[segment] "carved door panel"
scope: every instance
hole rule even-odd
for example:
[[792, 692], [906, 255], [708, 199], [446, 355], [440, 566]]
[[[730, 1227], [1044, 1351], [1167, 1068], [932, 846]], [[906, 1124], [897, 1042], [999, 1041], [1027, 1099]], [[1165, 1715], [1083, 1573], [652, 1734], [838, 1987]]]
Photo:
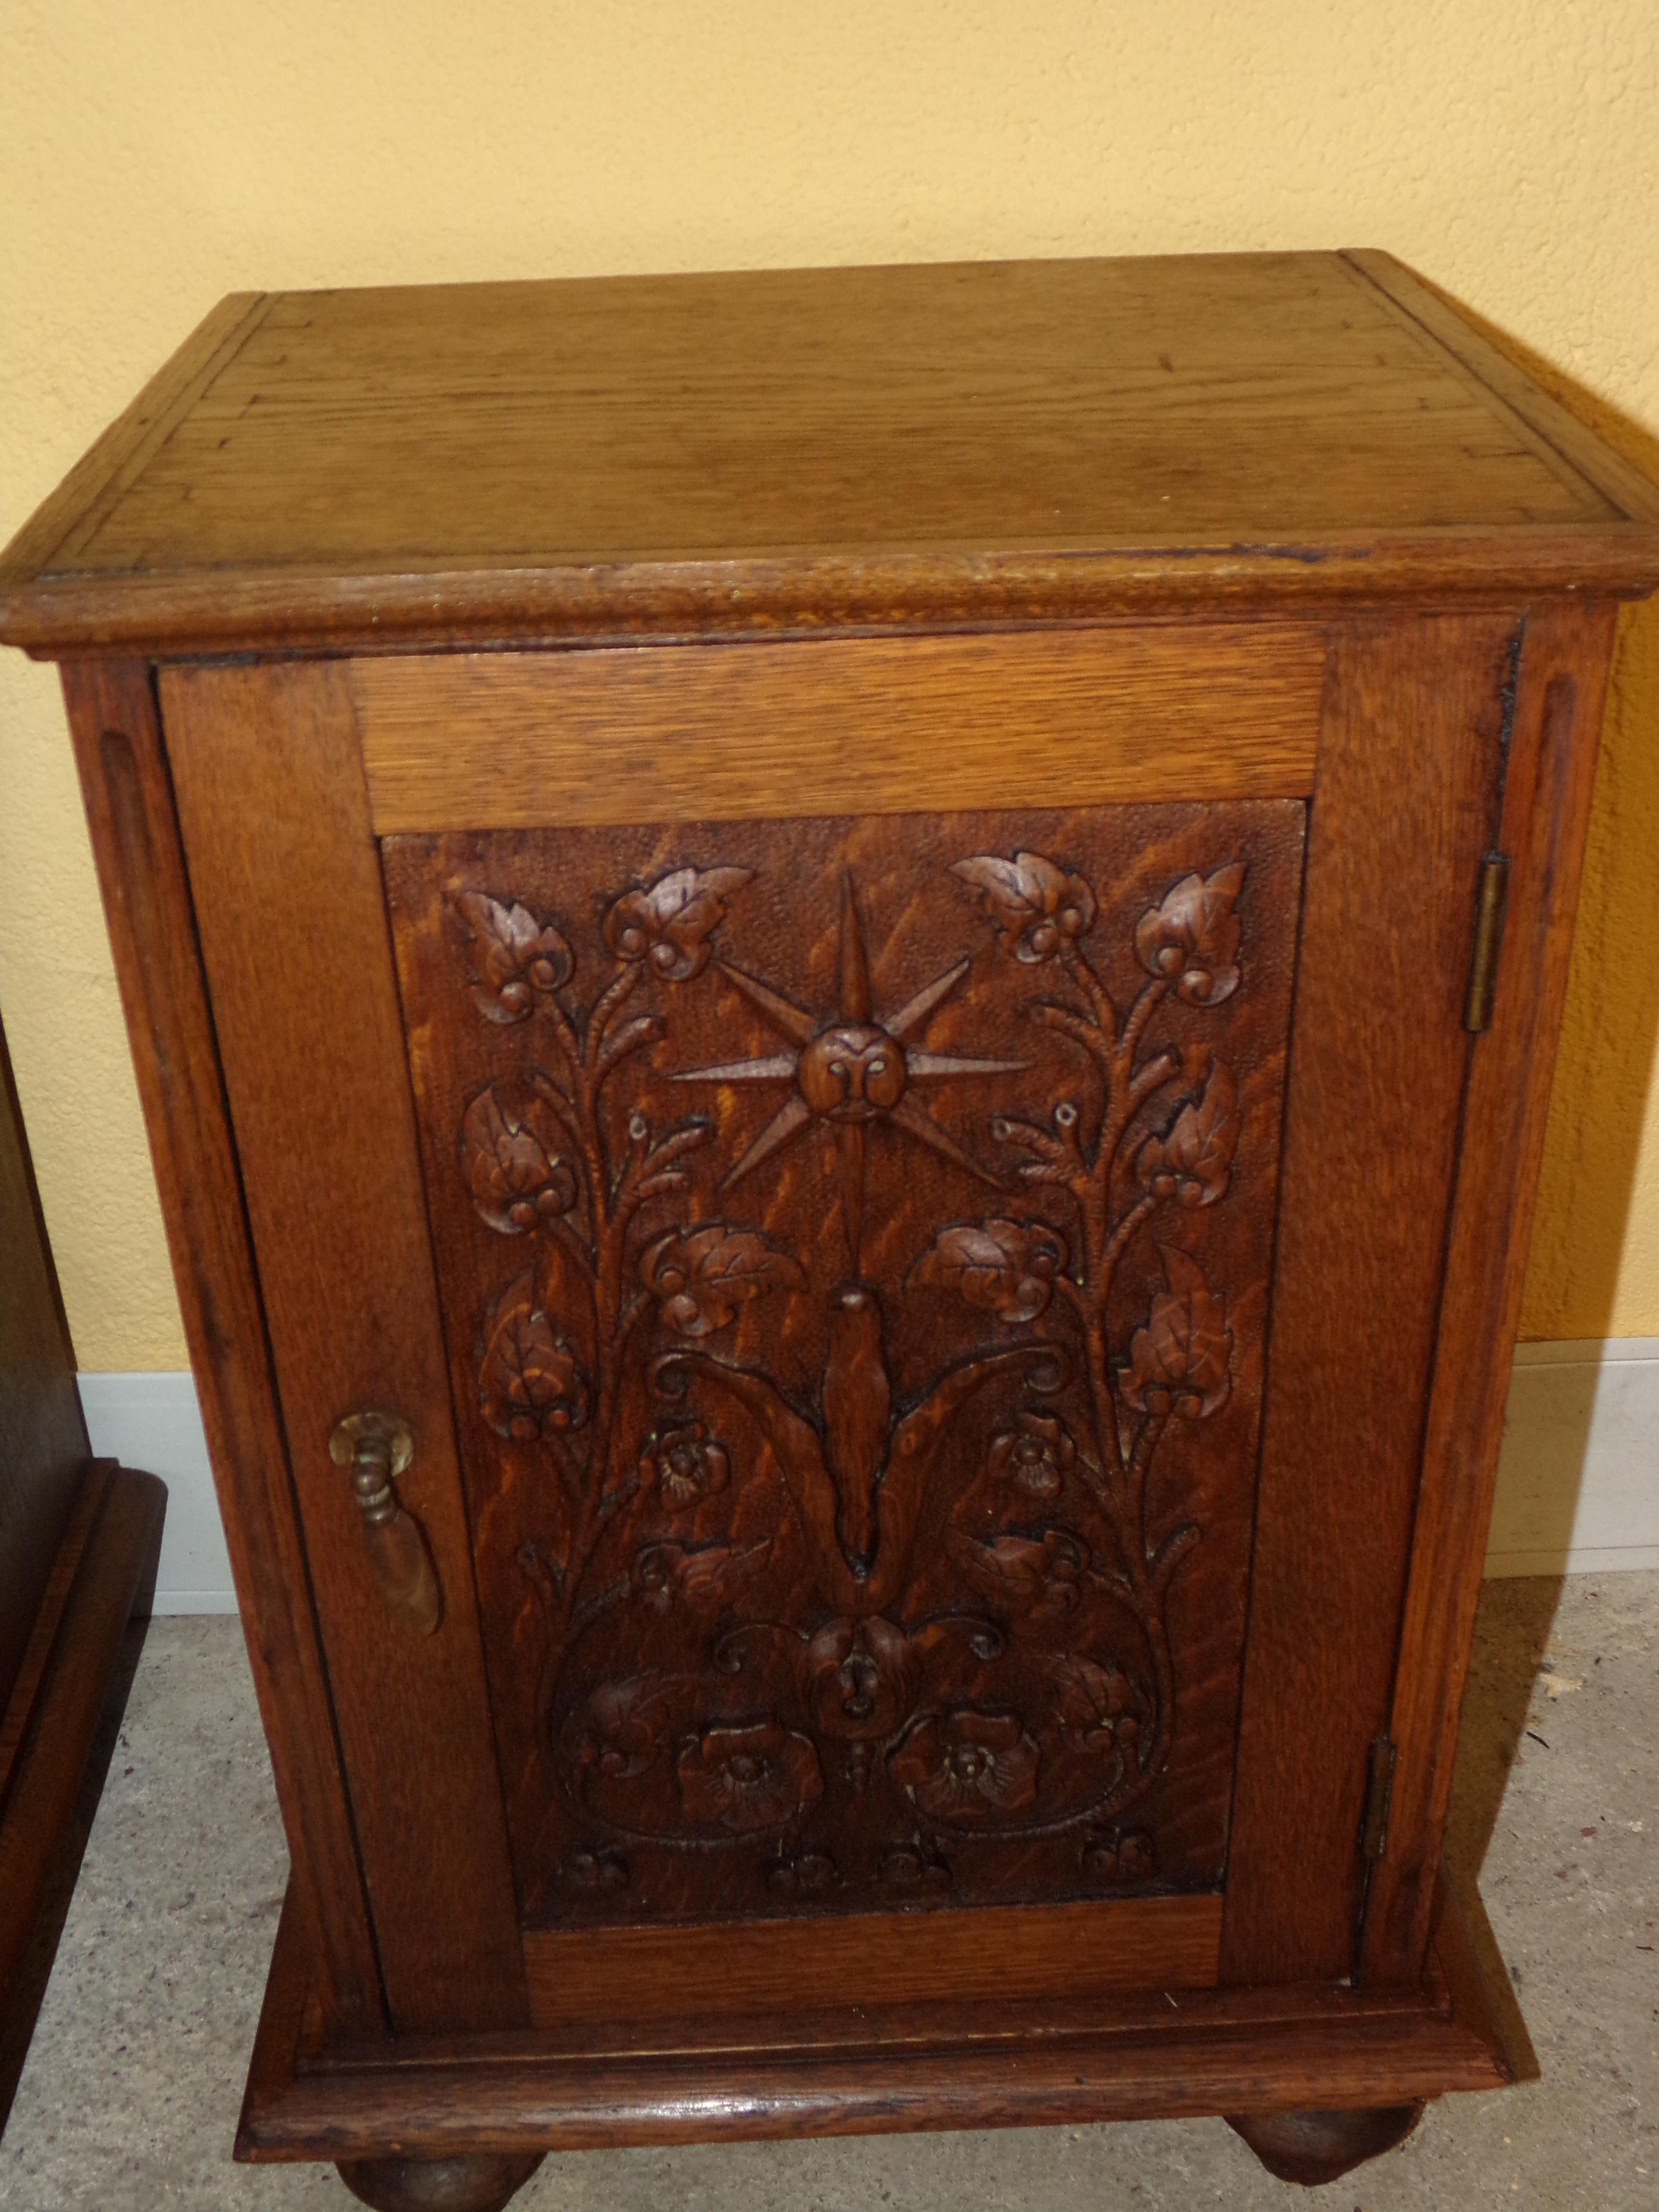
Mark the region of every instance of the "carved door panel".
[[830, 1912], [910, 1903], [1004, 1904], [1221, 1887], [1225, 1875], [1304, 810], [1279, 801], [388, 837], [382, 848], [423, 1146], [520, 1909], [537, 1925]]

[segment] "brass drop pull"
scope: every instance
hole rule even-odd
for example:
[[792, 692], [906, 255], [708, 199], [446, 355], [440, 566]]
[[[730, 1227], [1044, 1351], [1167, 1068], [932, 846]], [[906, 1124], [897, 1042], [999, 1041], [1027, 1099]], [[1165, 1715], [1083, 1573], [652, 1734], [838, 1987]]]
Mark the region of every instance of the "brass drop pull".
[[373, 1411], [345, 1416], [336, 1426], [330, 1438], [330, 1453], [336, 1464], [350, 1468], [370, 1565], [390, 1609], [421, 1634], [431, 1634], [438, 1628], [442, 1611], [441, 1592], [419, 1522], [400, 1504], [392, 1485], [413, 1462], [413, 1437], [408, 1425], [392, 1415]]

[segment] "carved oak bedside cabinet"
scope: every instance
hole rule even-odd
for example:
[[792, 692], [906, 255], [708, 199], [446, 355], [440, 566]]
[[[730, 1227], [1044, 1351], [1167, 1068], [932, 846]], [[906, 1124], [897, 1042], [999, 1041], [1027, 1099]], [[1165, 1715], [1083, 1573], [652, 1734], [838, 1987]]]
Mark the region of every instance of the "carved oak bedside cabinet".
[[1659, 583], [1659, 496], [1388, 256], [1357, 254], [882, 269], [232, 298], [216, 312], [22, 532], [0, 568], [0, 635], [59, 660], [293, 1869], [237, 2144], [244, 2159], [329, 2158], [372, 2206], [497, 2208], [550, 2148], [702, 2138], [1221, 2113], [1279, 2174], [1320, 2180], [1400, 2138], [1428, 2097], [1510, 2078], [1496, 2011], [1438, 1863], [1617, 604]]

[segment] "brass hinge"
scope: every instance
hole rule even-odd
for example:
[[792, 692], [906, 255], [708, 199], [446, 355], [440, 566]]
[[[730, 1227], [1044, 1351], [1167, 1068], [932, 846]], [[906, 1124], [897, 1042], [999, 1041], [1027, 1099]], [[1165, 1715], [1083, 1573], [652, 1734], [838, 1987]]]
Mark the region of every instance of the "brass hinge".
[[1378, 1862], [1386, 1856], [1392, 1790], [1396, 1754], [1396, 1745], [1388, 1735], [1380, 1735], [1371, 1741], [1362, 1843], [1363, 1855], [1368, 1863]]
[[1465, 1030], [1475, 1035], [1484, 1031], [1491, 1023], [1498, 955], [1504, 930], [1510, 857], [1500, 852], [1489, 852], [1483, 860], [1478, 893], [1474, 948], [1464, 1018]]

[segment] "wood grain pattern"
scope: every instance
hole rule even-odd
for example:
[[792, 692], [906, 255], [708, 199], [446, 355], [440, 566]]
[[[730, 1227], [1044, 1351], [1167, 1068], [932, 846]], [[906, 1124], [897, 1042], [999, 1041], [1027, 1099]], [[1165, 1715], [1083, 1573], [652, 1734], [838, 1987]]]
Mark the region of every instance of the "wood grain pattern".
[[1352, 249], [1342, 258], [1467, 370], [1491, 398], [1512, 412], [1537, 441], [1534, 449], [1551, 451], [1623, 514], [1645, 523], [1659, 522], [1659, 489], [1461, 316], [1453, 306], [1393, 255], [1376, 250]]
[[1626, 510], [1338, 255], [1307, 254], [835, 269], [279, 295], [112, 503], [94, 501], [70, 532], [71, 502], [0, 572], [0, 635], [37, 651], [136, 642], [147, 648], [420, 643], [1069, 620], [1125, 608], [1325, 604], [1388, 592], [1644, 592], [1659, 580], [1659, 526]]
[[1611, 608], [1551, 609], [1527, 623], [1496, 844], [1511, 855], [1509, 901], [1490, 1030], [1474, 1042], [1440, 1325], [1390, 1727], [1397, 1746], [1388, 1856], [1372, 1870], [1361, 1967], [1367, 1978], [1398, 1983], [1415, 1978], [1426, 1948], [1504, 1419], [1568, 966], [1613, 635]]
[[1222, 1906], [1220, 1897], [1148, 1897], [1069, 1905], [875, 1914], [830, 1921], [530, 1931], [525, 1941], [532, 2026], [544, 2030], [613, 2026], [621, 2020], [646, 2027], [686, 2016], [689, 1996], [713, 2014], [775, 2014], [779, 2039], [793, 2037], [794, 2016], [844, 2004], [855, 1981], [860, 2002], [871, 2007], [951, 1999], [963, 2003], [1081, 1998], [1127, 1989], [1211, 1987], [1216, 1983]]
[[[393, 2026], [498, 2026], [523, 2016], [523, 1978], [450, 1409], [387, 929], [348, 694], [337, 670], [314, 667], [169, 671], [161, 681], [168, 749], [264, 1298], [305, 1539]], [[328, 1439], [343, 1414], [378, 1408], [407, 1421], [416, 1449], [398, 1493], [422, 1525], [445, 1597], [444, 1621], [434, 1636], [392, 1633], [362, 1540], [351, 1482], [331, 1462]]]
[[275, 1392], [263, 1314], [150, 672], [139, 663], [66, 664], [64, 687], [110, 939], [257, 1694], [288, 1836], [297, 1899], [316, 1951], [319, 1997], [330, 2021], [363, 2030], [384, 2019], [384, 2001], [292, 1495], [287, 1445]]
[[383, 850], [423, 1139], [522, 1907], [531, 1919], [703, 1918], [1214, 1887], [1223, 1872], [1302, 830], [1297, 803], [844, 817], [714, 830], [540, 831], [386, 840]]
[[699, 820], [1187, 799], [1304, 796], [1311, 787], [1326, 644], [1316, 630], [1180, 627], [1055, 635], [501, 655], [358, 661], [352, 673], [376, 832]]
[[[1268, 1990], [1152, 1990], [1043, 2003], [1038, 2018], [1020, 2001], [884, 2008], [867, 2005], [748, 2020], [725, 2016], [459, 2040], [408, 2038], [388, 2048], [319, 2052], [302, 2059], [306, 1967], [284, 1916], [237, 2139], [237, 2156], [255, 2160], [384, 2154], [391, 2148], [427, 2155], [1005, 2124], [1057, 2124], [1403, 2102], [1456, 2088], [1495, 2088], [1511, 2078], [1504, 2055], [1489, 2039], [1489, 2004], [1466, 2019], [1448, 1992], [1468, 1988], [1473, 1961], [1455, 1960], [1413, 1991], [1368, 1991], [1305, 1984]], [[1436, 1945], [1455, 1944], [1462, 1926], [1442, 1915]]]
[[1370, 1740], [1386, 1727], [1432, 1359], [1468, 1043], [1462, 1022], [1480, 864], [1493, 829], [1513, 624], [1501, 620], [1445, 618], [1355, 630], [1336, 649], [1311, 815], [1268, 1358], [1269, 1380], [1223, 1954], [1224, 1979], [1245, 1983], [1346, 1973], [1352, 1962], [1359, 1903], [1359, 1836]]

